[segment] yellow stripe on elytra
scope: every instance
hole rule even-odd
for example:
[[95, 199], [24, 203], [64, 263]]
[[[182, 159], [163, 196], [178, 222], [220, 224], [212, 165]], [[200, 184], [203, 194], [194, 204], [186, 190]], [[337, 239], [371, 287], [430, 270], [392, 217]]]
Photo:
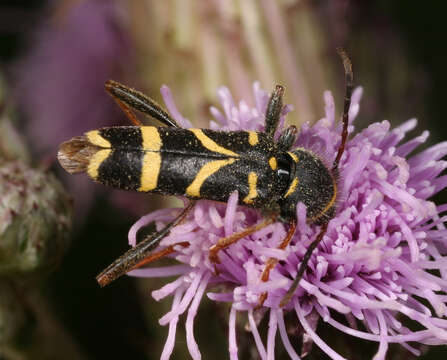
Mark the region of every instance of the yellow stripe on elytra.
[[277, 161], [275, 157], [271, 157], [269, 160], [269, 164], [272, 170], [276, 170], [277, 168]]
[[298, 179], [299, 178], [295, 177], [292, 182], [288, 190], [285, 195], [285, 197], [287, 197], [293, 193], [293, 191], [294, 193], [298, 184]]
[[226, 155], [235, 157], [239, 157], [239, 155], [238, 154], [219, 145], [207, 136], [205, 135], [201, 129], [188, 129], [194, 134], [204, 147], [211, 151]]
[[259, 141], [258, 137], [258, 133], [254, 131], [248, 131], [248, 141], [251, 146], [255, 146], [258, 142]]
[[139, 191], [145, 192], [153, 190], [158, 186], [158, 177], [160, 172], [162, 160], [160, 150], [162, 146], [162, 141], [159, 133], [157, 127], [149, 127], [145, 126], [140, 128], [142, 137], [142, 146], [145, 151], [142, 164], [140, 183]]
[[294, 161], [295, 162], [297, 163], [299, 160], [297, 155], [291, 152], [288, 152], [288, 153], [292, 158]]
[[248, 176], [249, 193], [248, 194], [243, 200], [243, 202], [249, 204], [253, 203], [253, 198], [254, 200], [257, 196], [257, 174], [254, 172], [250, 172]]
[[161, 154], [158, 152], [146, 152], [143, 158], [141, 173], [140, 184], [138, 191], [145, 192], [153, 190], [157, 187], [158, 183], [158, 177], [160, 172], [162, 159], [161, 158]]
[[86, 135], [87, 139], [94, 145], [104, 148], [111, 148], [111, 143], [103, 137], [100, 135], [99, 130], [93, 130], [86, 133]]
[[98, 175], [98, 170], [102, 162], [109, 156], [112, 151], [111, 149], [103, 149], [98, 151], [92, 156], [91, 157], [87, 168], [87, 172], [90, 177], [94, 179], [97, 179]]
[[228, 159], [224, 160], [217, 160], [206, 163], [200, 170], [190, 185], [186, 189], [186, 194], [193, 197], [200, 197], [200, 189], [203, 184], [207, 178], [216, 172], [221, 168], [225, 166], [229, 165], [236, 161], [236, 159]]
[[153, 151], [157, 151], [157, 152], [161, 149], [162, 143], [162, 141], [159, 133], [157, 128], [156, 127], [148, 126], [142, 126], [144, 127], [140, 127], [142, 139], [143, 141], [142, 145], [144, 150]]

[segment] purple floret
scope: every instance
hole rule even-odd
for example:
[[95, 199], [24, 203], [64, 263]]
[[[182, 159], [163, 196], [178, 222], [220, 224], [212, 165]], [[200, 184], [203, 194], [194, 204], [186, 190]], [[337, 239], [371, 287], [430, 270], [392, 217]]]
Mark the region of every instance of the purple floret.
[[[237, 205], [239, 195], [233, 192], [227, 204], [199, 200], [185, 222], [175, 228], [161, 243], [161, 248], [184, 241], [190, 243], [189, 247], [178, 246], [173, 256], [181, 265], [134, 270], [129, 275], [145, 277], [161, 277], [178, 275], [177, 279], [151, 294], [157, 301], [168, 296], [173, 296], [172, 309], [159, 320], [161, 325], [169, 325], [169, 333], [161, 359], [168, 359], [173, 351], [178, 317], [186, 312], [186, 333], [188, 349], [194, 359], [200, 359], [201, 355], [193, 334], [194, 318], [203, 295], [216, 302], [230, 302], [232, 306], [229, 316], [229, 354], [231, 359], [238, 359], [236, 327], [236, 318], [245, 312], [261, 359], [274, 359], [275, 338], [278, 332], [286, 351], [292, 359], [299, 359], [287, 335], [283, 314], [290, 311], [295, 312], [297, 321], [316, 345], [333, 359], [344, 359], [318, 336], [315, 330], [318, 317], [342, 332], [363, 339], [378, 342], [378, 350], [374, 359], [385, 359], [389, 343], [400, 343], [415, 355], [420, 352], [408, 342], [436, 345], [447, 343], [446, 296], [447, 282], [447, 233], [441, 213], [447, 211], [447, 204], [437, 206], [428, 199], [447, 185], [447, 175], [440, 176], [447, 164], [442, 158], [447, 154], [447, 141], [412, 156], [408, 155], [428, 138], [428, 132], [404, 143], [405, 134], [416, 127], [417, 120], [413, 119], [392, 130], [388, 121], [372, 124], [349, 140], [339, 166], [340, 173], [337, 215], [330, 221], [326, 235], [312, 255], [307, 269], [291, 302], [283, 310], [277, 306], [292, 282], [306, 249], [319, 233], [319, 226], [306, 223], [306, 208], [300, 203], [297, 207], [298, 226], [291, 243], [284, 251], [276, 249], [287, 233], [283, 223], [274, 223], [236, 243], [220, 253], [219, 275], [214, 275], [214, 265], [208, 260], [209, 249], [218, 239], [242, 230], [261, 221], [264, 217], [257, 211]], [[242, 101], [236, 104], [227, 88], [219, 88], [218, 95], [223, 111], [212, 107], [211, 112], [216, 121], [210, 121], [210, 128], [228, 130], [263, 130], [268, 94], [255, 83], [254, 90], [256, 107], [252, 108]], [[325, 117], [313, 125], [303, 124], [295, 146], [312, 150], [329, 164], [333, 161], [340, 142], [341, 124], [336, 121], [334, 101], [330, 92], [325, 92]], [[158, 229], [173, 219], [180, 209], [165, 209], [156, 211], [140, 219], [129, 232], [129, 243], [135, 246], [137, 230], [155, 220]], [[169, 111], [179, 124], [186, 127], [192, 126], [178, 111], [168, 88], [163, 86], [162, 93]], [[270, 316], [266, 344], [257, 329], [256, 311]], [[349, 116], [350, 120], [349, 132], [353, 133], [353, 122], [358, 112], [362, 89], [354, 90]], [[270, 256], [282, 260], [271, 273], [268, 282], [261, 282], [261, 275], [265, 262]], [[419, 324], [418, 330], [405, 327], [400, 321], [406, 316]], [[255, 310], [262, 292], [269, 292], [263, 309]], [[285, 115], [293, 108], [285, 106], [280, 124], [283, 128]], [[333, 317], [335, 313], [343, 314], [347, 320], [343, 323]], [[364, 324], [366, 331], [357, 330], [356, 322]], [[216, 284], [222, 290], [216, 293]]]

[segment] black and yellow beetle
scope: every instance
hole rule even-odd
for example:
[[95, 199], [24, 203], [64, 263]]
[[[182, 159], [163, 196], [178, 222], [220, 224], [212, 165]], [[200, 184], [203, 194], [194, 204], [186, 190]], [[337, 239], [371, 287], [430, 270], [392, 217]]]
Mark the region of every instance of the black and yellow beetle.
[[[265, 221], [220, 240], [210, 248], [209, 257], [214, 264], [219, 263], [218, 252], [244, 237], [276, 221], [287, 223], [289, 228], [286, 237], [278, 247], [282, 249], [288, 245], [296, 229], [296, 206], [301, 201], [307, 208], [307, 222], [321, 225], [321, 231], [306, 253], [291, 287], [282, 301], [281, 306], [287, 303], [297, 287], [312, 252], [326, 232], [328, 222], [335, 214], [338, 191], [337, 182], [337, 168], [347, 140], [348, 113], [352, 90], [352, 74], [351, 63], [343, 50], [338, 50], [344, 62], [346, 78], [346, 92], [344, 104], [342, 140], [333, 165], [329, 167], [315, 154], [304, 148], [291, 149], [296, 139], [297, 127], [289, 126], [275, 142], [274, 136], [283, 106], [282, 99], [284, 90], [282, 86], [277, 85], [269, 100], [265, 118], [265, 128], [264, 132], [246, 131], [216, 131], [205, 129], [183, 129], [154, 101], [137, 91], [113, 81], [106, 82], [106, 89], [113, 97], [135, 126], [108, 127], [91, 131], [61, 144], [58, 159], [63, 168], [70, 173], [86, 172], [93, 180], [116, 188], [169, 195], [182, 195], [192, 200], [176, 219], [160, 231], [149, 236], [116, 260], [97, 277], [99, 284], [104, 286], [127, 272], [174, 251], [170, 249], [153, 252], [161, 240], [168, 235], [171, 229], [183, 220], [194, 205], [195, 200], [204, 199], [226, 202], [231, 194], [237, 190], [240, 204], [261, 210], [265, 216]], [[137, 110], [160, 121], [165, 127], [144, 126], [131, 111]], [[267, 261], [262, 277], [262, 281], [267, 281], [271, 270], [278, 261], [272, 258]], [[267, 294], [261, 294], [260, 305], [265, 301]]]

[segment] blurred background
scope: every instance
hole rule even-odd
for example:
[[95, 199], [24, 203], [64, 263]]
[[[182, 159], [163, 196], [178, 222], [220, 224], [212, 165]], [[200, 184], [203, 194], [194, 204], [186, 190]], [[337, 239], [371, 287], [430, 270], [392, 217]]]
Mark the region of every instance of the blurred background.
[[[96, 283], [94, 276], [127, 248], [127, 230], [135, 220], [149, 211], [168, 204], [160, 197], [106, 190], [82, 176], [66, 176], [55, 161], [58, 145], [69, 138], [102, 126], [128, 124], [120, 110], [103, 90], [104, 82], [111, 78], [142, 90], [161, 103], [159, 87], [166, 83], [171, 89], [180, 112], [197, 126], [206, 127], [210, 117], [209, 106], [216, 103], [216, 89], [222, 85], [228, 86], [236, 100], [243, 99], [253, 105], [252, 84], [257, 80], [268, 92], [278, 82], [286, 87], [286, 101], [296, 108], [287, 118], [290, 123], [313, 122], [324, 116], [323, 90], [332, 90], [340, 110], [344, 88], [344, 70], [334, 48], [343, 46], [353, 60], [355, 84], [365, 87], [356, 129], [360, 129], [372, 122], [387, 119], [395, 126], [412, 117], [419, 118], [419, 126], [411, 135], [416, 136], [426, 129], [432, 133], [426, 146], [447, 139], [444, 113], [447, 76], [445, 9], [442, 2], [373, 1], [227, 0], [196, 1], [190, 0], [135, 0], [123, 1], [101, 0], [0, 0], [0, 359], [158, 359], [164, 344], [168, 328], [158, 326], [158, 320], [169, 308], [170, 300], [157, 303], [150, 296], [151, 291], [160, 287], [166, 280], [138, 280], [126, 277], [101, 290]], [[227, 308], [215, 306], [204, 300], [194, 329], [204, 358], [227, 359]], [[330, 345], [350, 359], [371, 358], [377, 349], [376, 344], [354, 340], [320, 324], [318, 330]], [[189, 358], [183, 331], [179, 325], [174, 359]], [[244, 339], [239, 335], [241, 359], [251, 359], [251, 334]], [[447, 354], [446, 347], [427, 349], [421, 359], [441, 359]], [[410, 352], [391, 344], [389, 359], [411, 358]], [[325, 358], [324, 353], [313, 347], [309, 359]], [[447, 203], [445, 192], [434, 199], [439, 203]], [[287, 358], [278, 346], [277, 359]], [[13, 239], [22, 239], [19, 249]], [[32, 218], [26, 217], [30, 210], [34, 211]]]

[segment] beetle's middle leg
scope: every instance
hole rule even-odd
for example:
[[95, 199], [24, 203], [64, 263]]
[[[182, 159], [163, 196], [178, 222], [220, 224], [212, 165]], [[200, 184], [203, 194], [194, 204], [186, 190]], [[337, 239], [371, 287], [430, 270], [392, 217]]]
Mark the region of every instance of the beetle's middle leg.
[[217, 274], [216, 264], [220, 263], [218, 256], [218, 252], [224, 249], [238, 241], [244, 237], [252, 234], [275, 222], [276, 222], [277, 215], [273, 215], [258, 224], [249, 227], [241, 231], [224, 238], [220, 238], [217, 243], [210, 247], [209, 252], [209, 258], [211, 262], [215, 264], [215, 269]]

